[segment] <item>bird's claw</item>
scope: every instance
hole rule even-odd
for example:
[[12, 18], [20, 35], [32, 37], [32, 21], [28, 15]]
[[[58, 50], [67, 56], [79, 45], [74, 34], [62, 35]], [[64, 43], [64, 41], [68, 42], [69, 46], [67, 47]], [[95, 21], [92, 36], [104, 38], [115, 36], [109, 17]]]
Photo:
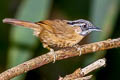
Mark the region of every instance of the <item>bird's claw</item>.
[[74, 46], [77, 50], [79, 52], [79, 56], [81, 56], [82, 52], [81, 51], [81, 46], [80, 48], [77, 44], [76, 46]]
[[52, 49], [50, 49], [50, 52], [53, 56], [53, 63], [55, 63], [56, 59], [56, 55], [54, 50]]
[[55, 63], [56, 59], [56, 55], [54, 49], [50, 48], [48, 45], [44, 43], [43, 46], [45, 48], [49, 49], [50, 50], [50, 54], [52, 54], [54, 59], [53, 58], [53, 63]]
[[82, 52], [81, 53], [81, 48], [80, 47], [76, 49], [78, 50], [76, 51], [79, 51], [79, 56], [81, 56]]

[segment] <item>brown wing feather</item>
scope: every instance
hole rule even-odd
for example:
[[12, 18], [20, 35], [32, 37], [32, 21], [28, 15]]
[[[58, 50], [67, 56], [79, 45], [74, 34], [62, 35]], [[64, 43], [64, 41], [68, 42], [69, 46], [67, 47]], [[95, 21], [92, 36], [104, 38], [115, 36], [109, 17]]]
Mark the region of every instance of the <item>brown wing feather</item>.
[[[44, 29], [47, 30], [54, 34], [58, 37], [65, 38], [72, 37], [72, 36], [74, 32], [75, 31], [71, 28], [73, 27], [67, 26], [69, 25], [65, 22], [67, 21], [61, 20], [51, 20], [53, 21], [49, 20], [44, 20], [46, 21], [41, 21], [36, 24], [40, 24], [42, 27], [46, 28]], [[42, 26], [43, 24], [44, 26]]]

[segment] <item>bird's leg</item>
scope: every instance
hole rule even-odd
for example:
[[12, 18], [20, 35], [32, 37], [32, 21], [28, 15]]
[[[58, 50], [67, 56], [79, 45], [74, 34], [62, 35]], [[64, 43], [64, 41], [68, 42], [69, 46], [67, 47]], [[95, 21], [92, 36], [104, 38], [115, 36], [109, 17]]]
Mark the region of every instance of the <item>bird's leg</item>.
[[77, 49], [79, 52], [79, 56], [81, 56], [82, 52], [81, 51], [81, 47], [77, 48]]
[[50, 52], [53, 56], [54, 60], [53, 58], [53, 63], [55, 63], [56, 59], [56, 55], [54, 49], [50, 48], [47, 44], [43, 43], [43, 47], [48, 49], [49, 51], [50, 49]]
[[79, 56], [81, 56], [82, 52], [81, 51], [81, 47], [78, 45], [73, 46], [76, 48], [79, 53]]

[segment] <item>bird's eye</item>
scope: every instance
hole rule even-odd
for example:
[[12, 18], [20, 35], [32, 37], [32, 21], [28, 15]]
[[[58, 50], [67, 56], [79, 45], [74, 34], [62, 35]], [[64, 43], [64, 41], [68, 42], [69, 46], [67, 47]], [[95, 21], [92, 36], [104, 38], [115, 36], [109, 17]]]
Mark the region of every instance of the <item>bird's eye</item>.
[[87, 28], [87, 27], [86, 23], [84, 26], [83, 24], [83, 28]]

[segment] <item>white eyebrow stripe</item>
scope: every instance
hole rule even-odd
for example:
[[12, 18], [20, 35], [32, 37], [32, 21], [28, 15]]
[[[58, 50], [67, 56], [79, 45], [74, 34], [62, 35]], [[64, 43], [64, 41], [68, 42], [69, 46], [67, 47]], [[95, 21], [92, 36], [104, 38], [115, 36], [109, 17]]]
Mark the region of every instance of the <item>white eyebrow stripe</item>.
[[82, 26], [86, 24], [84, 23], [80, 23], [76, 24], [73, 24], [73, 26]]

